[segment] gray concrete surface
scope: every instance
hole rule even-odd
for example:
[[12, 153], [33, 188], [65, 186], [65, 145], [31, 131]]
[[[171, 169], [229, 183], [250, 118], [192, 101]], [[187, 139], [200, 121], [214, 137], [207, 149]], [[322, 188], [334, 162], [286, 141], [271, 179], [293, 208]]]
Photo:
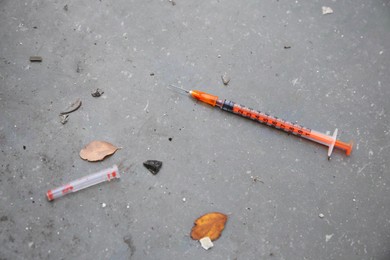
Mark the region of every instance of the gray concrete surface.
[[[112, 1], [104, 0], [30, 1], [0, 0], [0, 146], [1, 150], [0, 199], [0, 259], [382, 259], [390, 259], [389, 128], [390, 2], [386, 0], [262, 1], [218, 0], [206, 1], [175, 0], [176, 6], [167, 0]], [[326, 148], [201, 104], [166, 88], [170, 84], [206, 91], [324, 132], [338, 128], [342, 141], [354, 140], [355, 147], [351, 158], [336, 150], [331, 161], [326, 159]], [[121, 180], [100, 185], [49, 203], [44, 196], [47, 190], [76, 178], [115, 164], [121, 164]], [[205, 251], [189, 235], [194, 219], [209, 211], [219, 211], [230, 215], [226, 228], [211, 250]], [[102, 162], [94, 163], [83, 161], [78, 154], [81, 148], [92, 140], [104, 140], [124, 148]], [[67, 125], [60, 124], [58, 113], [79, 96], [83, 102], [82, 108], [71, 114]], [[153, 177], [141, 164], [148, 159], [160, 159], [165, 163], [159, 174]], [[91, 97], [91, 90], [101, 88], [106, 93], [100, 98]], [[225, 71], [231, 78], [230, 84], [224, 87], [220, 77]], [[42, 55], [43, 63], [29, 63], [31, 55]], [[322, 15], [321, 6], [330, 6], [334, 14]]]

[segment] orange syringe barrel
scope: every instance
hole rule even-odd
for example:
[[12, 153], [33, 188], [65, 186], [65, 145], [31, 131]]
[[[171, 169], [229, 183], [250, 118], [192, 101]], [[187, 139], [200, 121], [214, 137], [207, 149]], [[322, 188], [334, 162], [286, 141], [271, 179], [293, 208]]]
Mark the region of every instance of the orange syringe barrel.
[[324, 145], [329, 147], [328, 157], [332, 153], [333, 147], [344, 150], [347, 156], [351, 155], [353, 144], [352, 142], [346, 143], [336, 139], [336, 135], [332, 136], [325, 134], [316, 131], [290, 122], [274, 116], [269, 115], [269, 114], [254, 110], [238, 104], [232, 101], [226, 100], [220, 100], [217, 96], [196, 90], [188, 91], [192, 97], [198, 100], [211, 105], [220, 107], [223, 110], [248, 118], [258, 122], [295, 135]]

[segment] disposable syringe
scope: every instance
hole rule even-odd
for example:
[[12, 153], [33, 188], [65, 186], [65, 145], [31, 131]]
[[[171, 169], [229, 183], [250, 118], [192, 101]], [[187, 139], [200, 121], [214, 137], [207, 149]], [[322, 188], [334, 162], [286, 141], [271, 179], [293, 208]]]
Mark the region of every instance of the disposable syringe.
[[75, 180], [68, 183], [64, 185], [48, 191], [46, 195], [49, 201], [59, 198], [69, 193], [75, 192], [106, 181], [110, 181], [116, 178], [120, 178], [119, 172], [117, 167], [115, 164], [113, 167], [97, 172]]
[[353, 142], [347, 143], [337, 140], [337, 130], [336, 128], [332, 136], [301, 126], [271, 115], [245, 107], [229, 100], [222, 100], [218, 98], [218, 96], [213, 95], [197, 90], [187, 90], [171, 85], [169, 85], [184, 92], [189, 94], [196, 99], [212, 106], [216, 106], [224, 110], [267, 125], [309, 140], [328, 146], [328, 159], [330, 159], [334, 147], [345, 151], [347, 157], [351, 154], [353, 146]]

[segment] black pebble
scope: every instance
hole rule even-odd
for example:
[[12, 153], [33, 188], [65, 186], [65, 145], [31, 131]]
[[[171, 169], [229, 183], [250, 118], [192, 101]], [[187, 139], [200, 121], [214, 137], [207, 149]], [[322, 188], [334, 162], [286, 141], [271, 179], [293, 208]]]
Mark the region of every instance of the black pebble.
[[169, 141], [172, 141], [173, 138], [169, 137], [171, 138], [168, 138]]
[[162, 162], [161, 161], [153, 160], [148, 160], [143, 163], [143, 165], [154, 175], [156, 175], [158, 173], [162, 166]]
[[23, 149], [26, 150], [26, 146], [24, 145], [23, 144]]

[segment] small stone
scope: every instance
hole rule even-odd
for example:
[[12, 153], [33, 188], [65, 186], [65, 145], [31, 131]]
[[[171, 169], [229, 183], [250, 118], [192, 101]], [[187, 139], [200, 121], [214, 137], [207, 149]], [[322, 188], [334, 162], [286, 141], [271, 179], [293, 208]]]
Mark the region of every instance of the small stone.
[[153, 160], [148, 160], [143, 163], [143, 165], [154, 175], [156, 175], [159, 171], [161, 168], [163, 163], [161, 161]]
[[320, 218], [324, 218], [324, 214], [320, 213], [319, 216]]
[[209, 237], [205, 237], [199, 240], [199, 243], [200, 241], [202, 247], [206, 250], [207, 250], [213, 247], [214, 246], [210, 238]]
[[106, 203], [102, 203], [102, 208], [105, 208], [107, 206]]
[[184, 202], [186, 202], [186, 198], [185, 197], [181, 200]]
[[225, 74], [221, 76], [221, 78], [223, 82], [224, 85], [228, 85], [228, 84], [230, 81], [231, 80], [229, 76], [225, 73], [223, 73]]

